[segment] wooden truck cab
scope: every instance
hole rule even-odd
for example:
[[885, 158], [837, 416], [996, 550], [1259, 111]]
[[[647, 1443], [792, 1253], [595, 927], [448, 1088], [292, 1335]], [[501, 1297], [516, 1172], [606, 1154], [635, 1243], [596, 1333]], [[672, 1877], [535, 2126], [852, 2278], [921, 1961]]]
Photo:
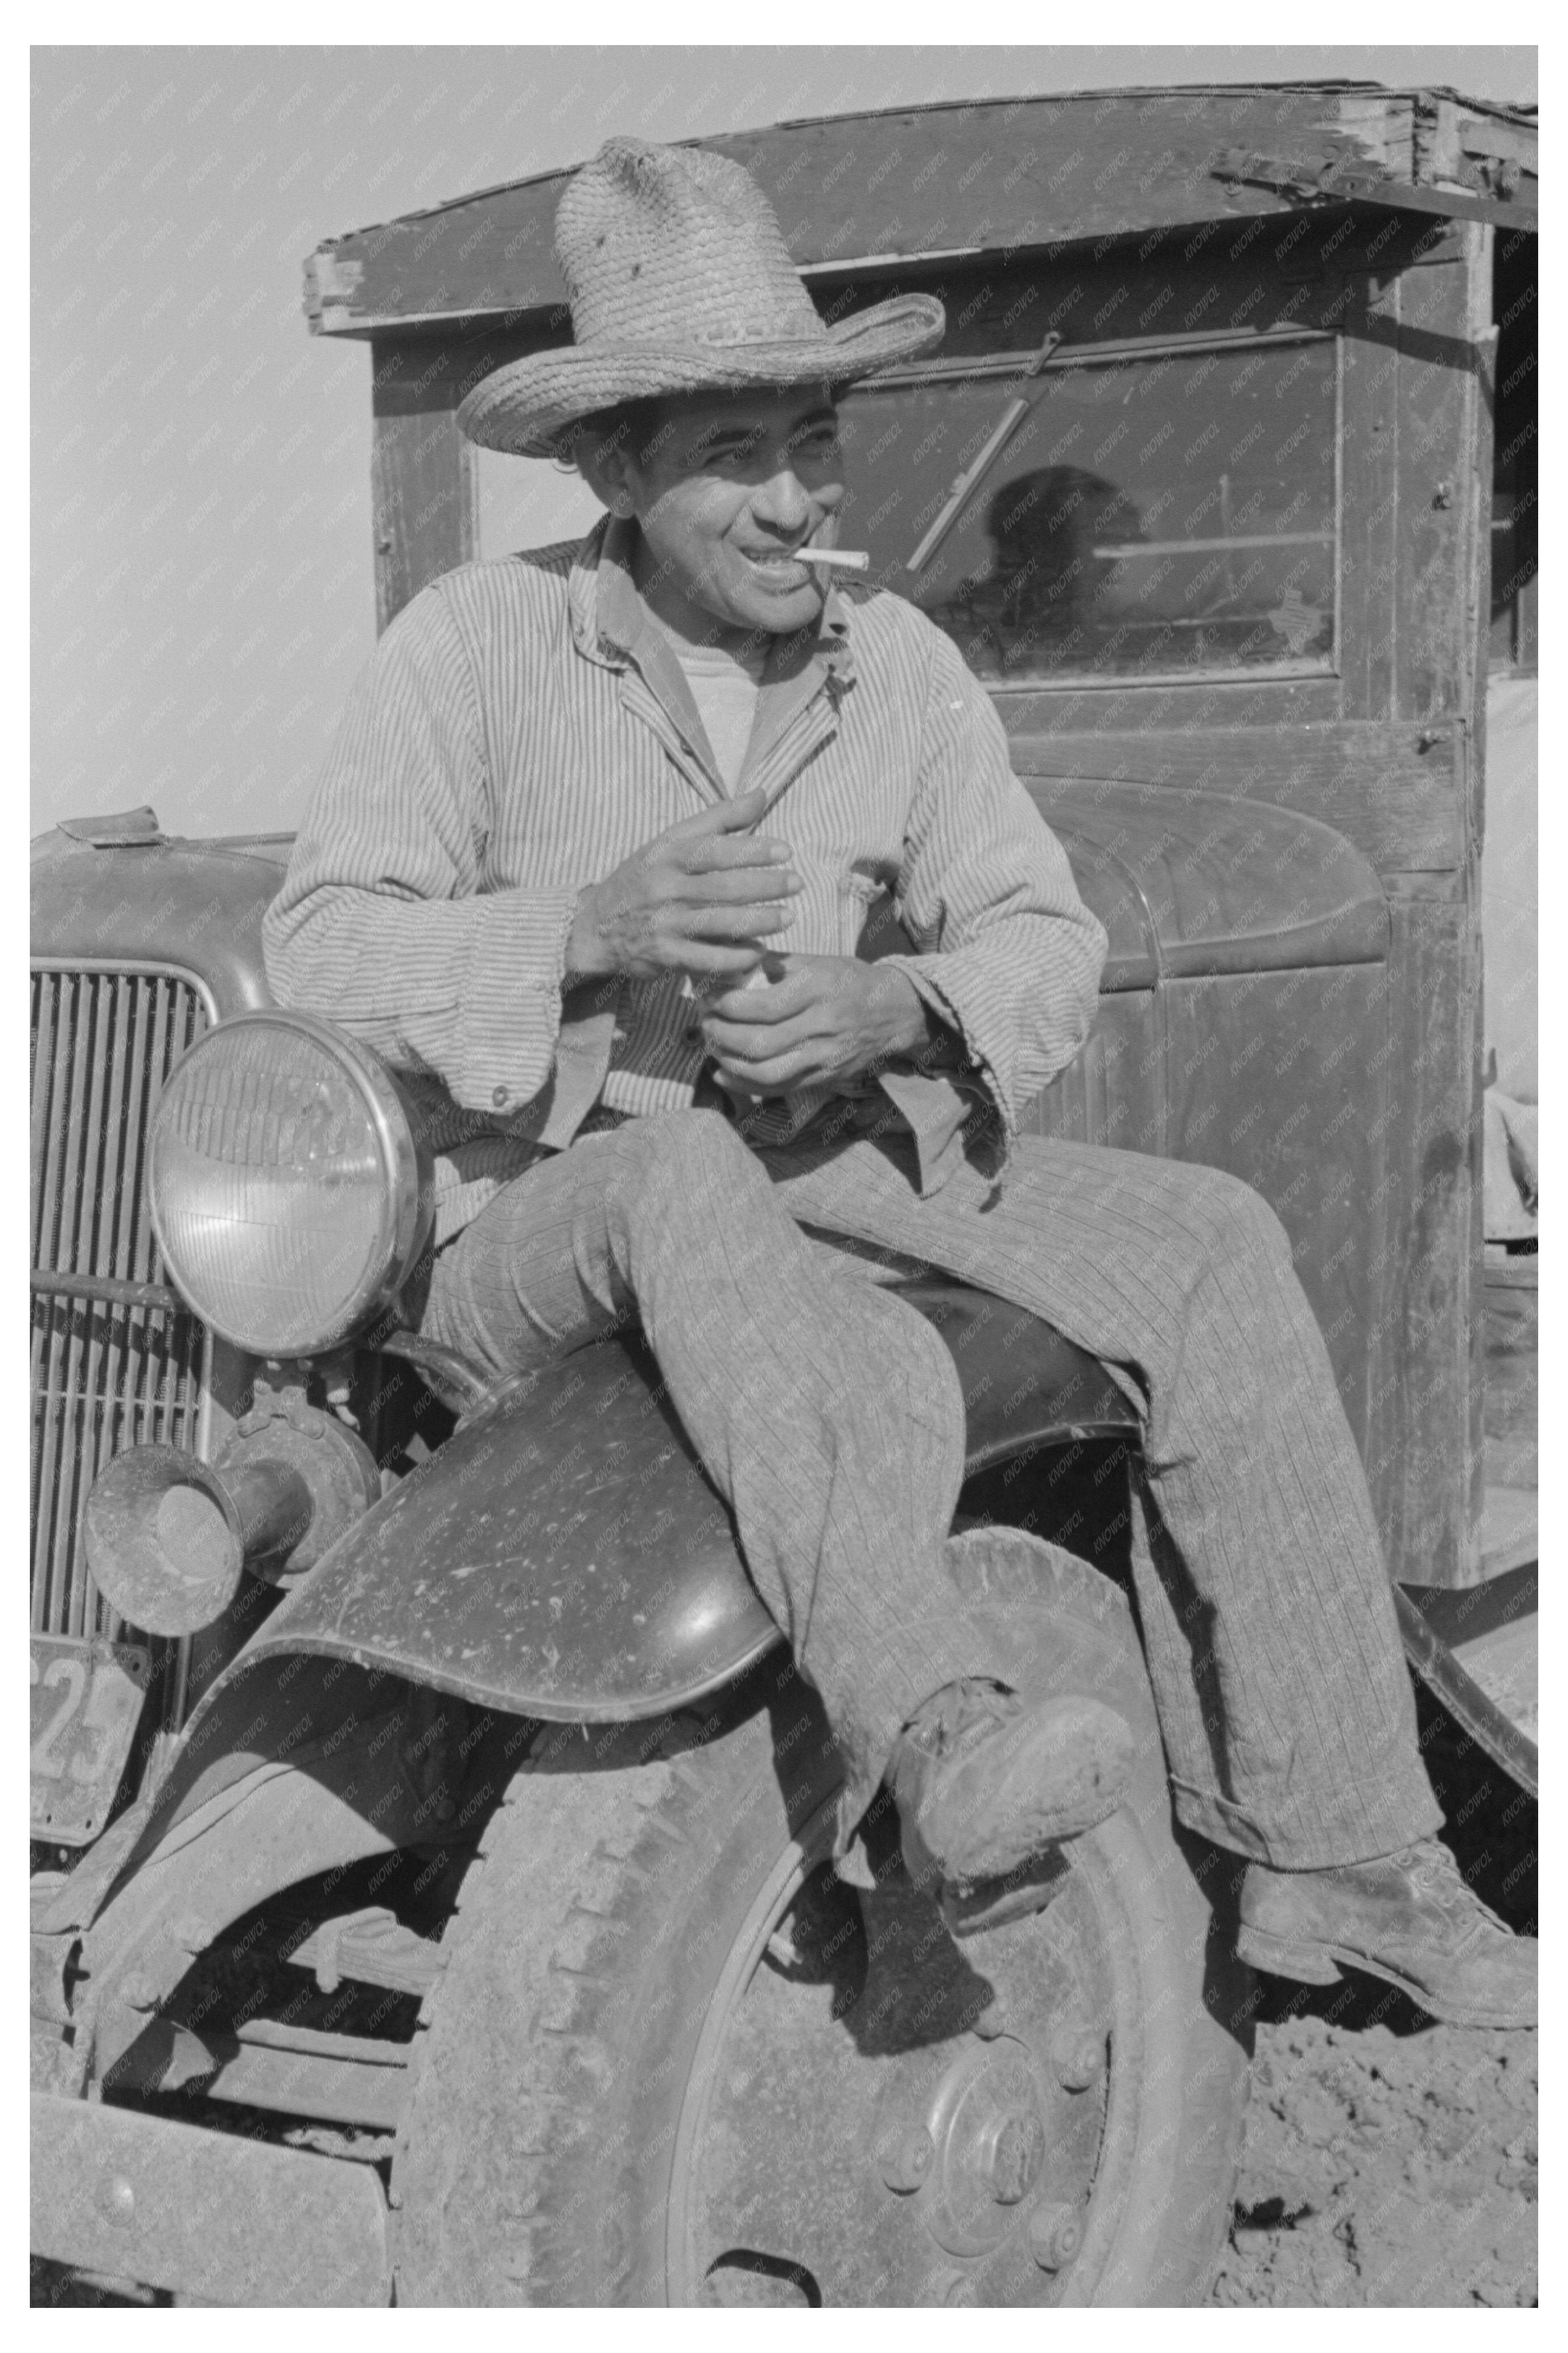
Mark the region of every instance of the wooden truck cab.
[[[1328, 823], [1364, 854], [1382, 882], [1391, 927], [1385, 995], [1373, 1012], [1389, 1085], [1376, 1178], [1346, 1214], [1368, 1227], [1367, 1462], [1394, 1575], [1422, 1585], [1462, 1586], [1481, 1575], [1480, 894], [1494, 355], [1492, 249], [1533, 235], [1534, 116], [1437, 91], [1336, 84], [1108, 91], [792, 122], [704, 142], [746, 164], [770, 198], [825, 315], [915, 288], [942, 297], [949, 331], [934, 358], [855, 389], [842, 404], [854, 502], [845, 526], [881, 584], [911, 596], [951, 631], [993, 691], [1024, 778], [1049, 818], [1069, 779], [1142, 784], [1179, 797], [1192, 789], [1273, 804]], [[498, 187], [330, 242], [307, 265], [310, 327], [372, 343], [377, 598], [383, 626], [431, 577], [484, 553], [480, 459], [456, 430], [456, 404], [487, 371], [571, 336], [551, 233], [562, 173]], [[952, 480], [1016, 397], [1034, 402], [934, 561], [916, 575], [908, 562]], [[1266, 1189], [1311, 1183], [1317, 1129], [1295, 1122], [1288, 1071], [1267, 1082], [1262, 1107], [1278, 1144]], [[1159, 1145], [1258, 1175], [1257, 1140], [1230, 1133], [1259, 1092], [1237, 1060], [1234, 1113]], [[1038, 377], [1024, 373], [1050, 335], [1060, 338]]]

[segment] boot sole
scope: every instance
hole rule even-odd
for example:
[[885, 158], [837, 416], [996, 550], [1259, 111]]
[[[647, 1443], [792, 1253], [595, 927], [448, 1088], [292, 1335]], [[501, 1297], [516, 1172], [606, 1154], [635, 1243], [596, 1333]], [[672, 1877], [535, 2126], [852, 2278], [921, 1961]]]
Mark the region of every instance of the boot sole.
[[1050, 1849], [1098, 1827], [1118, 1810], [1131, 1783], [1133, 1760], [1130, 1730], [1119, 1714], [1097, 1699], [1079, 1696], [1051, 1704], [1051, 1755], [1030, 1760], [1026, 1741], [999, 1758], [1001, 1787], [990, 1791], [973, 1786], [967, 1803], [956, 1790], [939, 1799], [933, 1820], [904, 1820], [904, 1860], [918, 1884], [934, 1876], [962, 1894], [1026, 1872]]
[[960, 1941], [1040, 1912], [1048, 1906], [1066, 1883], [1069, 1864], [1059, 1845], [1047, 1850], [1026, 1870], [964, 1890], [938, 1882], [938, 1905], [952, 1937]]
[[1373, 1976], [1397, 1988], [1426, 2014], [1440, 2022], [1458, 2026], [1502, 2029], [1533, 2027], [1538, 2021], [1534, 2010], [1528, 2015], [1500, 2008], [1486, 2009], [1447, 2002], [1406, 1974], [1363, 1953], [1317, 1939], [1292, 1945], [1262, 1930], [1243, 1924], [1235, 1943], [1238, 1957], [1253, 1967], [1290, 1980], [1318, 1986], [1340, 1982], [1346, 1969]]

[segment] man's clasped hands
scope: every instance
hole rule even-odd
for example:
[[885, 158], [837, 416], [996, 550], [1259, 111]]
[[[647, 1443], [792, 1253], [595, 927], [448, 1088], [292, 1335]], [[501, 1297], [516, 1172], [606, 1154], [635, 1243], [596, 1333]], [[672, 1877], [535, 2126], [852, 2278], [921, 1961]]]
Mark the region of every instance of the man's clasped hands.
[[719, 1085], [739, 1096], [776, 1096], [845, 1082], [868, 1068], [919, 1050], [936, 1034], [921, 998], [902, 969], [841, 955], [791, 954], [771, 945], [795, 921], [791, 902], [805, 887], [785, 842], [754, 830], [765, 812], [765, 796], [755, 790], [706, 809], [659, 834], [581, 894], [567, 948], [568, 978], [616, 974], [645, 980], [676, 970], [689, 976], [700, 991], [693, 1008]]

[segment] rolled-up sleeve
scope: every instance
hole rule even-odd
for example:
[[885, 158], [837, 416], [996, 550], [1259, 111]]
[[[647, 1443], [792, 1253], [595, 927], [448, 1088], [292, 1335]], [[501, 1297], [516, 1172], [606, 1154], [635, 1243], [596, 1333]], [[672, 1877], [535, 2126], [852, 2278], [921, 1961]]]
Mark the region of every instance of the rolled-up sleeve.
[[348, 702], [279, 892], [264, 918], [263, 944], [268, 984], [281, 1004], [326, 1014], [401, 1067], [438, 1073], [458, 1103], [473, 1111], [514, 1110], [539, 1094], [552, 1076], [561, 1031], [566, 945], [576, 906], [576, 889], [480, 891], [489, 799], [477, 697], [468, 654], [438, 587], [416, 598], [387, 631]]
[[931, 674], [922, 731], [921, 771], [895, 893], [896, 912], [920, 953], [893, 958], [939, 1018], [954, 1027], [1009, 1135], [1016, 1134], [1022, 1110], [1080, 1050], [1094, 1018], [1107, 942], [1102, 926], [1080, 899], [1065, 851], [1011, 770], [1007, 737], [988, 695], [945, 635], [932, 628]]

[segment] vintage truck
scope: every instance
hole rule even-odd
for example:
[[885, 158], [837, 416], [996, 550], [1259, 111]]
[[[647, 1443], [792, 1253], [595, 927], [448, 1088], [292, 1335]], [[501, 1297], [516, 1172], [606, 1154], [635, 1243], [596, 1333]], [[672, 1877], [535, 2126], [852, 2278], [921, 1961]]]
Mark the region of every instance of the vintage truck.
[[[96, 2291], [174, 2303], [1178, 2304], [1204, 2297], [1226, 2230], [1257, 1991], [1230, 1954], [1226, 1861], [1175, 1831], [1159, 1765], [1019, 1914], [958, 1945], [903, 1875], [886, 1810], [873, 1810], [858, 1886], [825, 1866], [836, 1763], [821, 1716], [752, 1592], [732, 1534], [634, 1335], [490, 1393], [403, 1324], [397, 1293], [425, 1239], [422, 1151], [395, 1074], [329, 1023], [271, 1007], [258, 943], [288, 839], [176, 840], [144, 809], [69, 822], [35, 843], [33, 881], [32, 2179], [36, 2295]], [[1369, 1472], [1413, 1666], [1522, 1793], [1534, 1794], [1533, 1564], [1486, 1557], [1480, 1410], [1479, 908], [1495, 246], [1534, 250], [1534, 118], [1439, 92], [1301, 86], [1117, 92], [793, 123], [715, 142], [758, 176], [825, 312], [917, 286], [947, 305], [942, 353], [845, 396], [853, 541], [952, 633], [994, 691], [1024, 777], [1111, 941], [1093, 1036], [1030, 1114], [1036, 1129], [1220, 1164], [1260, 1187], [1287, 1224]], [[457, 433], [456, 404], [489, 368], [569, 332], [549, 245], [560, 174], [505, 186], [326, 245], [307, 269], [311, 329], [371, 341], [380, 620], [449, 565], [502, 553], [509, 487]], [[1152, 1730], [1124, 1566], [1131, 1409], [1103, 1368], [1020, 1313], [952, 1283], [916, 1287], [956, 1356], [969, 1419], [959, 1554], [970, 1607], [1005, 1618], [1033, 1683], [1099, 1689]], [[982, 450], [990, 459], [930, 561], [915, 546]]]

